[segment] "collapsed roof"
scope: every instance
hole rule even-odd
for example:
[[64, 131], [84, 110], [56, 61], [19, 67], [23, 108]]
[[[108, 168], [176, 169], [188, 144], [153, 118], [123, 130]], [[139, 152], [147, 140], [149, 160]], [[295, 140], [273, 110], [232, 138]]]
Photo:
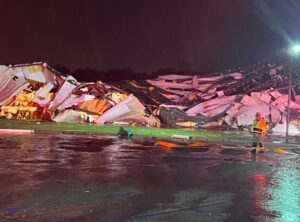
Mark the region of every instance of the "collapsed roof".
[[[85, 122], [99, 124], [111, 123], [126, 124], [138, 124], [148, 126], [160, 126], [183, 127], [203, 127], [222, 124], [235, 127], [250, 125], [255, 116], [255, 112], [260, 111], [268, 121], [274, 125], [285, 122], [287, 106], [287, 96], [288, 74], [291, 70], [287, 63], [267, 64], [260, 64], [233, 72], [219, 73], [213, 73], [205, 75], [179, 75], [175, 74], [160, 76], [156, 78], [138, 81], [132, 80], [104, 83], [100, 81], [86, 83], [77, 81], [73, 76], [64, 75], [53, 69], [45, 63], [35, 63], [10, 66], [0, 66], [0, 101], [1, 109], [0, 116], [7, 118], [54, 121], [59, 122]], [[293, 85], [293, 100], [291, 104], [292, 116], [295, 121], [300, 111], [299, 78], [294, 74]]]

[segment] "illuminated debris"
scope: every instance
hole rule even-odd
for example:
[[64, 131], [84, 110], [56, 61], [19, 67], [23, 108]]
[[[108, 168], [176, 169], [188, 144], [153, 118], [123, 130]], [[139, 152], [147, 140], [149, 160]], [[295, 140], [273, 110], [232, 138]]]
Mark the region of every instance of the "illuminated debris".
[[105, 111], [112, 107], [108, 100], [102, 99], [91, 99], [93, 100], [88, 100], [84, 101], [77, 106], [78, 109], [82, 111], [84, 111], [88, 113], [99, 115], [103, 114]]
[[[10, 67], [1, 66], [5, 72], [0, 72], [1, 83], [3, 83], [0, 88], [1, 94], [1, 116], [7, 118], [35, 120], [50, 120], [51, 113], [48, 112], [47, 108], [53, 97], [53, 93], [49, 92], [61, 82], [62, 77], [58, 76], [50, 70], [50, 69], [45, 63], [36, 63], [32, 64], [28, 64]], [[10, 76], [10, 79], [6, 78]]]
[[192, 138], [188, 135], [174, 134], [170, 136], [172, 137], [170, 138], [175, 139], [184, 139], [187, 140]]
[[84, 112], [80, 112], [70, 109], [68, 110], [61, 111], [51, 119], [54, 120], [52, 121], [59, 122], [76, 123], [80, 123], [87, 122], [88, 119], [88, 115]]
[[[78, 82], [74, 77], [61, 74], [44, 63], [35, 63], [10, 66], [0, 66], [0, 94], [1, 116], [7, 118], [38, 120], [52, 120], [62, 122], [84, 122], [100, 124], [110, 123], [152, 126], [158, 126], [162, 125], [168, 127], [190, 127], [195, 128], [218, 127], [222, 124], [226, 127], [244, 127], [251, 124], [257, 111], [261, 112], [265, 119], [273, 126], [279, 123], [284, 123], [287, 104], [287, 93], [285, 89], [287, 85], [287, 73], [290, 67], [284, 63], [280, 64], [262, 64], [232, 72], [207, 74], [203, 75], [167, 75], [147, 80], [128, 80], [106, 84], [99, 81], [86, 83]], [[291, 106], [292, 119], [300, 118], [300, 90], [296, 87], [299, 81], [295, 75], [293, 95]], [[298, 128], [300, 124], [292, 120], [291, 124]]]
[[84, 102], [86, 102], [95, 99], [95, 96], [93, 95], [76, 95], [72, 94], [61, 104], [59, 108], [63, 110], [65, 109], [77, 107], [80, 104]]
[[[287, 75], [290, 70], [290, 64], [282, 62], [281, 64], [260, 64], [231, 73], [216, 73], [204, 75], [191, 75], [187, 76], [181, 75], [173, 75], [159, 76], [155, 79], [147, 80], [147, 82], [158, 88], [165, 91], [164, 96], [173, 102], [172, 108], [176, 107], [183, 113], [189, 116], [199, 117], [203, 119], [202, 125], [197, 121], [189, 119], [185, 117], [183, 120], [177, 121], [166, 115], [158, 113], [159, 117], [162, 121], [162, 124], [166, 124], [172, 127], [201, 127], [225, 124], [231, 127], [243, 127], [248, 126], [252, 123], [257, 111], [261, 112], [264, 117], [272, 126], [285, 121], [285, 113], [287, 109]], [[300, 107], [300, 90], [294, 86], [293, 95], [293, 99], [290, 106], [292, 111], [292, 115], [294, 119], [300, 117], [299, 113]], [[299, 78], [295, 75], [293, 84], [300, 85]], [[167, 102], [163, 104], [167, 107], [171, 104]], [[138, 98], [140, 94], [135, 94]], [[294, 72], [298, 71], [295, 67]], [[295, 124], [293, 120], [292, 124]]]
[[29, 92], [24, 90], [5, 102], [1, 107], [1, 111], [0, 116], [8, 119], [41, 120], [49, 120], [50, 116], [48, 112], [41, 106], [37, 103], [34, 102], [34, 100], [36, 92], [32, 91], [33, 92]]
[[171, 104], [176, 104], [168, 98], [168, 94], [176, 100], [180, 98], [173, 95], [172, 95], [166, 91], [150, 84], [146, 81], [140, 80], [142, 81], [128, 80], [126, 81], [122, 81], [110, 83], [113, 85], [121, 89], [130, 94], [130, 93], [136, 96], [143, 104], [151, 106], [158, 106], [164, 103]]
[[[274, 128], [272, 128], [273, 133], [276, 134], [285, 134], [286, 130], [286, 124], [279, 124], [281, 123], [277, 124]], [[300, 133], [299, 127], [298, 129], [295, 125], [294, 125], [290, 123], [289, 126], [289, 135], [299, 135]]]
[[42, 107], [47, 107], [49, 106], [51, 101], [52, 101], [54, 97], [54, 93], [50, 93], [55, 86], [55, 85], [49, 82], [50, 83], [47, 83], [36, 91], [36, 95], [35, 96], [34, 101]]
[[286, 155], [284, 154], [288, 154], [290, 153], [286, 150], [282, 148], [276, 148], [272, 151], [275, 153], [280, 154]]
[[22, 77], [30, 81], [30, 80], [36, 82], [42, 83], [55, 82], [57, 78], [60, 78], [58, 76], [51, 71], [46, 63], [34, 63], [36, 64], [31, 64], [17, 65], [13, 67], [16, 72], [16, 74], [18, 77]]
[[157, 79], [153, 80], [148, 80], [148, 84], [149, 83], [160, 88], [172, 93], [182, 95], [188, 94], [192, 91], [207, 92], [211, 88], [215, 88], [215, 86], [219, 83], [224, 82], [224, 80], [229, 79], [234, 82], [239, 79], [241, 79], [242, 75], [241, 73], [230, 73], [230, 74], [214, 76], [213, 77], [197, 76], [187, 76], [173, 75], [159, 76]]
[[160, 146], [168, 149], [179, 147], [181, 146], [175, 143], [164, 141], [156, 141], [154, 145], [156, 146]]
[[167, 124], [172, 127], [197, 127], [206, 123], [207, 123], [214, 120], [210, 118], [206, 118], [202, 116], [189, 116], [183, 111], [177, 108], [169, 108], [164, 106], [160, 106], [157, 113], [158, 117], [162, 120], [163, 123]]
[[157, 140], [154, 145], [157, 146], [162, 147], [168, 149], [174, 149], [183, 148], [187, 149], [190, 148], [194, 149], [199, 148], [206, 148], [211, 145], [210, 144], [205, 142], [189, 142], [191, 143], [183, 142], [179, 142], [171, 141], [173, 142], [167, 141]]
[[[124, 101], [128, 98], [128, 94], [111, 85], [105, 84], [99, 81], [91, 83], [81, 83], [71, 76], [66, 77], [48, 66], [46, 63], [34, 63], [30, 64], [17, 65], [9, 67], [4, 66], [0, 66], [0, 101], [1, 109], [0, 116], [9, 119], [42, 120], [61, 122], [81, 123], [86, 122], [93, 123], [108, 111]], [[124, 115], [117, 118], [108, 118], [108, 121], [122, 121], [128, 124], [141, 124], [155, 126], [159, 126], [159, 120], [150, 113], [146, 112], [146, 108], [135, 97], [131, 96], [132, 101], [128, 103], [131, 110]], [[122, 111], [123, 106], [119, 106], [121, 109], [117, 108], [113, 112], [117, 113]]]
[[191, 127], [196, 127], [197, 126], [197, 122], [185, 121], [187, 122], [176, 122], [176, 126], [184, 127], [193, 128]]
[[2, 104], [0, 116], [5, 117], [9, 119], [15, 118], [18, 119], [40, 119], [38, 115], [37, 117], [38, 112], [37, 111], [38, 107], [33, 103], [34, 95], [35, 97], [34, 92], [29, 93], [25, 92], [21, 92], [16, 96], [9, 100], [3, 105]]
[[96, 97], [103, 97], [104, 94], [108, 92], [107, 89], [107, 88], [104, 84], [99, 81], [100, 82], [93, 83], [95, 82], [87, 83], [81, 83], [73, 90], [72, 94], [75, 95], [92, 95]]
[[49, 106], [49, 110], [54, 111], [71, 95], [72, 91], [76, 88], [77, 80], [71, 76], [68, 76], [65, 80], [63, 84], [56, 94], [53, 100], [50, 104]]
[[193, 116], [197, 114], [201, 114], [202, 116], [209, 117], [214, 117], [223, 113], [230, 108], [232, 104], [237, 98], [237, 96], [228, 96], [230, 97], [225, 96], [224, 97], [213, 99], [200, 103], [197, 105], [191, 108], [186, 111], [187, 115]]
[[159, 126], [160, 123], [158, 119], [153, 115], [148, 116], [146, 112], [145, 111], [145, 106], [135, 97], [131, 94], [126, 98], [126, 99], [110, 109], [103, 114], [98, 118], [95, 121], [95, 123], [100, 124], [118, 122], [136, 123], [144, 125], [155, 126], [153, 127]]
[[1, 105], [6, 101], [19, 93], [25, 89], [30, 85], [26, 80], [24, 77], [19, 77], [16, 75], [16, 71], [6, 66], [0, 66], [0, 92], [1, 90], [0, 97], [0, 105]]

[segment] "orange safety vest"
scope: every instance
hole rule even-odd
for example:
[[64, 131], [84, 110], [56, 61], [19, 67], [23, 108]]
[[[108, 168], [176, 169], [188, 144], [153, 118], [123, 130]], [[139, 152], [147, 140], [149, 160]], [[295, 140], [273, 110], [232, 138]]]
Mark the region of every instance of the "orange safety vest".
[[266, 122], [262, 117], [261, 120], [258, 121], [257, 119], [254, 120], [252, 126], [251, 131], [254, 133], [266, 133], [266, 132], [268, 128], [268, 126]]

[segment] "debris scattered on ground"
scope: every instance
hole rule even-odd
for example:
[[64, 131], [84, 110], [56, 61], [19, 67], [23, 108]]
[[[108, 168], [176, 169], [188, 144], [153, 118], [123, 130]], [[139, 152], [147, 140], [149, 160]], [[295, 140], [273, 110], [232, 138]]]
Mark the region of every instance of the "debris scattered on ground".
[[283, 155], [288, 154], [290, 153], [286, 150], [282, 148], [276, 148], [272, 151], [275, 153], [280, 154], [285, 154]]
[[[35, 63], [10, 66], [0, 66], [0, 116], [9, 119], [24, 119], [28, 120], [82, 123], [130, 125], [136, 125], [156, 127], [215, 128], [237, 129], [249, 127], [254, 120], [256, 112], [260, 112], [270, 125], [270, 131], [277, 134], [285, 133], [288, 99], [287, 90], [289, 66], [285, 63], [271, 64], [261, 64], [231, 72], [202, 75], [166, 75], [151, 79], [138, 81], [131, 80], [108, 83], [104, 83], [100, 81], [86, 83], [77, 81], [73, 76], [60, 73], [45, 63]], [[291, 107], [290, 135], [300, 134], [300, 98], [299, 81], [297, 77], [293, 82]]]
[[202, 142], [200, 141], [196, 142], [178, 141], [167, 141], [157, 140], [154, 144], [155, 146], [159, 146], [167, 149], [190, 148], [206, 148], [211, 145], [210, 144], [206, 142]]

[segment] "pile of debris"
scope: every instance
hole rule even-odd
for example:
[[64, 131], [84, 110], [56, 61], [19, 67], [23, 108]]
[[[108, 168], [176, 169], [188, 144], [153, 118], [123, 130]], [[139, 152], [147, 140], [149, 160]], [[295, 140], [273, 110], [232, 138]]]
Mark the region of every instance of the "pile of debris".
[[[82, 123], [83, 122], [99, 124], [111, 123], [122, 124], [132, 124], [156, 127], [162, 126], [171, 127], [189, 127], [200, 128], [214, 126], [221, 126], [237, 128], [249, 126], [255, 118], [255, 113], [259, 111], [270, 124], [274, 131], [282, 132], [286, 129], [282, 126], [286, 121], [286, 114], [288, 102], [287, 89], [290, 66], [284, 63], [276, 64], [259, 64], [255, 66], [233, 72], [221, 73], [214, 73], [206, 75], [166, 75], [151, 79], [139, 81], [131, 80], [107, 83], [97, 82], [86, 83], [77, 81], [74, 77], [62, 74], [43, 63], [28, 64], [11, 66], [0, 66], [0, 116], [10, 119], [42, 120], [60, 122]], [[293, 83], [292, 100], [290, 105], [292, 117], [292, 132], [298, 133], [300, 109], [300, 99], [299, 80], [295, 74]]]
[[109, 123], [133, 123], [150, 126], [159, 126], [160, 122], [155, 116], [145, 112], [146, 108], [134, 95], [124, 92], [113, 86], [99, 82], [83, 83], [77, 81], [74, 77], [61, 74], [44, 63], [18, 65], [9, 67], [5, 66], [0, 66], [0, 101], [1, 109], [0, 116], [10, 119], [43, 120], [59, 122], [80, 123], [84, 122], [100, 124]]
[[[203, 127], [224, 125], [230, 127], [239, 128], [251, 125], [255, 117], [255, 112], [261, 112], [265, 118], [273, 128], [273, 132], [280, 132], [285, 131], [286, 114], [288, 103], [288, 97], [287, 93], [289, 65], [261, 64], [260, 65], [230, 73], [221, 73], [206, 75], [194, 76], [172, 75], [159, 76], [155, 79], [146, 81], [156, 87], [167, 92], [167, 96], [173, 103], [165, 103], [160, 105], [158, 114], [162, 122], [172, 126], [199, 127]], [[295, 76], [293, 80], [293, 85], [292, 92], [293, 100], [290, 105], [292, 117], [292, 131], [296, 134], [300, 132], [294, 125], [299, 125], [298, 120], [300, 113], [300, 95], [298, 86], [300, 85], [299, 79]]]

